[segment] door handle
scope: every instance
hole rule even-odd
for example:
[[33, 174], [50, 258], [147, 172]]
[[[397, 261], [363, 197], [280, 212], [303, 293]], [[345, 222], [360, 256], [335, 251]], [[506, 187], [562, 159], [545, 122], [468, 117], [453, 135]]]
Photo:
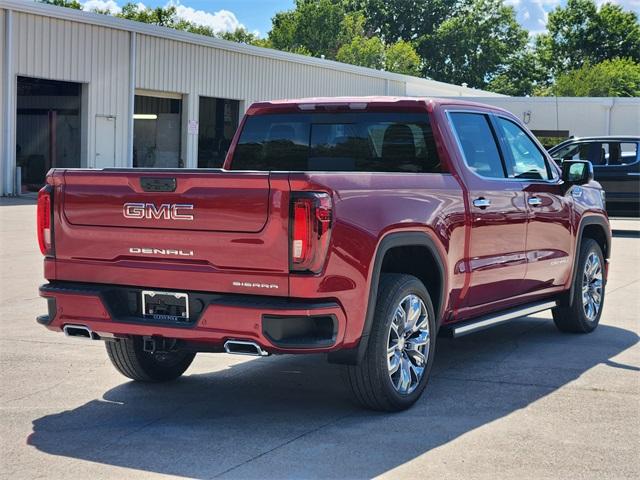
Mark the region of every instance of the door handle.
[[540, 198], [536, 197], [531, 197], [529, 198], [528, 199], [528, 204], [532, 206], [539, 206], [542, 204], [542, 200]]
[[473, 204], [474, 206], [479, 208], [484, 209], [490, 206], [492, 201], [483, 197], [481, 197], [474, 200], [473, 199]]

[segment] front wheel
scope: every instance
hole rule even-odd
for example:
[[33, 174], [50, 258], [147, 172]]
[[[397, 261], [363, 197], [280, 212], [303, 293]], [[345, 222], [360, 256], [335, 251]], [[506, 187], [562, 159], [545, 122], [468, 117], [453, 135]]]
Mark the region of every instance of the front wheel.
[[347, 367], [349, 382], [356, 399], [363, 406], [374, 410], [391, 411], [399, 411], [411, 407], [421, 395], [427, 383], [435, 352], [435, 314], [430, 296], [423, 283], [414, 276], [402, 274], [383, 274], [380, 280], [374, 318], [365, 355], [360, 364]]
[[572, 306], [557, 307], [552, 310], [553, 318], [558, 329], [564, 332], [581, 333], [588, 333], [592, 331], [598, 326], [602, 311], [605, 293], [604, 270], [604, 259], [601, 247], [592, 239], [586, 238], [582, 240], [577, 267], [577, 272], [574, 280]]
[[141, 337], [123, 338], [105, 342], [107, 353], [114, 367], [123, 375], [134, 380], [144, 382], [160, 382], [173, 380], [181, 376], [190, 365], [195, 357], [195, 353], [178, 349], [172, 351], [152, 353], [144, 351], [142, 336]]

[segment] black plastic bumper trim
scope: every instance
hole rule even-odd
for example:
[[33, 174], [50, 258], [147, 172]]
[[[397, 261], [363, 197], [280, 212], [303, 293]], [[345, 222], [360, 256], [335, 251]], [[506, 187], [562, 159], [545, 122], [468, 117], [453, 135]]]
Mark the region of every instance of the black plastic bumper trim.
[[[331, 314], [325, 315], [262, 315], [262, 331], [264, 335], [274, 346], [282, 348], [309, 349], [330, 347], [334, 345], [336, 340], [338, 329], [338, 322], [336, 316]], [[316, 324], [314, 329], [314, 325], [308, 324], [327, 319], [331, 320], [330, 332], [323, 332], [323, 327]], [[288, 336], [290, 338], [278, 338], [276, 337]]]
[[276, 310], [311, 310], [340, 308], [336, 302], [320, 300], [312, 301], [282, 297], [268, 297], [253, 295], [212, 293], [208, 292], [179, 290], [189, 295], [191, 318], [187, 321], [158, 320], [141, 317], [140, 306], [136, 304], [140, 297], [142, 290], [176, 291], [176, 289], [148, 286], [144, 287], [61, 281], [53, 281], [40, 287], [40, 295], [45, 296], [53, 294], [65, 294], [94, 296], [99, 297], [113, 320], [122, 323], [130, 323], [159, 326], [166, 326], [186, 328], [192, 328], [196, 326], [202, 314], [208, 305], [231, 305], [253, 309]]
[[47, 302], [47, 311], [48, 309], [47, 315], [41, 315], [36, 318], [37, 322], [42, 325], [49, 325], [55, 318], [57, 311], [57, 306], [55, 297], [44, 297]]

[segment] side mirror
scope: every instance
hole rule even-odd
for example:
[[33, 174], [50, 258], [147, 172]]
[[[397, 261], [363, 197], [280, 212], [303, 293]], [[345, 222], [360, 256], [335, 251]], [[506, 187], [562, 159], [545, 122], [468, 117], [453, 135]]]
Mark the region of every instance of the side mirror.
[[594, 178], [593, 167], [590, 161], [578, 160], [565, 160], [562, 164], [562, 180], [569, 185], [583, 185], [588, 183]]

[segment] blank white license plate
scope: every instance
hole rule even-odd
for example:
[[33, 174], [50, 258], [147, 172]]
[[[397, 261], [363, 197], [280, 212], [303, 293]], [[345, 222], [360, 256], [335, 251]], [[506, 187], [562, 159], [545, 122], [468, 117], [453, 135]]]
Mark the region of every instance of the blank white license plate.
[[142, 291], [142, 292], [142, 312], [144, 316], [153, 318], [159, 320], [176, 320], [187, 321], [189, 318], [189, 303], [187, 293], [159, 291]]

